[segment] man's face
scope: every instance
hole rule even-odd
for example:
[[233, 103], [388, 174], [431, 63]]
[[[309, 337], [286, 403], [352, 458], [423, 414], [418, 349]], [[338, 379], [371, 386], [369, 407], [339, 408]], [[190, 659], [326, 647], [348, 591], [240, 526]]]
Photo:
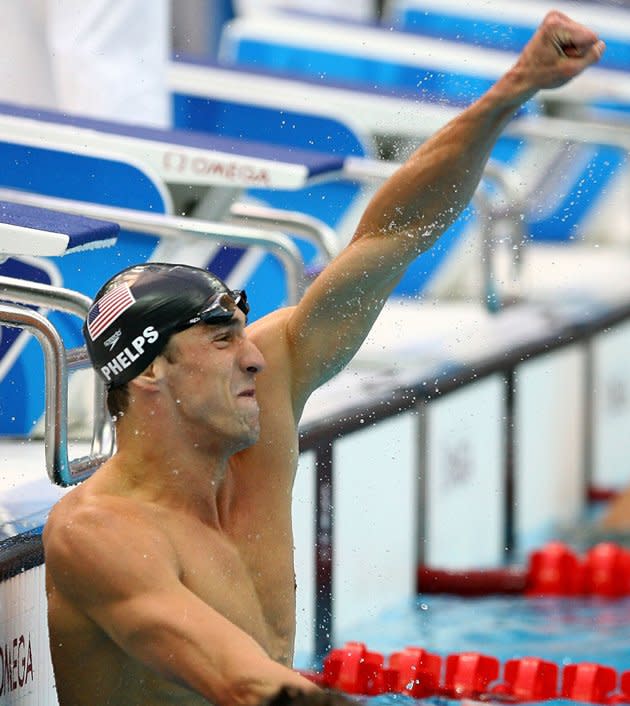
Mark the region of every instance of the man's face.
[[245, 316], [238, 309], [229, 323], [214, 325], [199, 323], [171, 337], [164, 355], [167, 365], [164, 382], [178, 409], [182, 432], [189, 434], [201, 444], [218, 445], [217, 450], [233, 453], [254, 443], [258, 438], [260, 432], [258, 403], [255, 394], [255, 377], [264, 367], [264, 359], [257, 347], [249, 340], [245, 332]]

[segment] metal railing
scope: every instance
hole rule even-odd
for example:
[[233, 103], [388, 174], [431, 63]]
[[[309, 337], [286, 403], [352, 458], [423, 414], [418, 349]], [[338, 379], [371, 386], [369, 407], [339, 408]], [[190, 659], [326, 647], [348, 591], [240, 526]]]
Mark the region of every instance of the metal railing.
[[74, 214], [118, 223], [122, 229], [136, 233], [149, 234], [169, 239], [182, 239], [189, 238], [244, 247], [258, 246], [265, 249], [279, 260], [286, 273], [287, 283], [287, 299], [289, 304], [295, 304], [301, 297], [305, 289], [304, 274], [304, 263], [299, 250], [291, 238], [283, 233], [201, 220], [192, 218], [150, 213], [118, 207], [97, 205], [92, 203], [46, 196], [17, 190], [0, 188], [0, 200]]
[[[0, 300], [8, 300], [14, 303], [39, 306], [77, 315], [82, 321], [87, 315], [91, 300], [88, 296], [73, 290], [15, 278], [0, 276]], [[94, 375], [93, 409], [94, 413], [93, 428], [90, 455], [107, 457], [112, 454], [114, 437], [111, 421], [106, 408], [106, 391], [105, 384], [99, 376]], [[85, 346], [67, 350], [64, 346], [67, 371], [89, 367], [89, 360]], [[56, 471], [52, 468], [46, 467], [51, 480]]]
[[339, 240], [334, 230], [322, 221], [310, 215], [294, 211], [289, 211], [258, 205], [236, 202], [229, 208], [229, 222], [238, 223], [261, 228], [271, 228], [289, 232], [305, 237], [315, 244], [328, 262], [333, 259], [340, 251]]
[[25, 330], [33, 334], [39, 342], [44, 354], [45, 382], [45, 455], [47, 472], [51, 481], [58, 485], [66, 486], [78, 483], [87, 477], [106, 460], [107, 456], [99, 453], [69, 461], [68, 456], [67, 415], [68, 372], [70, 368], [82, 367], [78, 356], [73, 356], [72, 363], [68, 361], [64, 344], [54, 326], [41, 314], [23, 306], [0, 303], [0, 322], [4, 325]]
[[505, 169], [500, 168], [496, 163], [491, 162], [486, 165], [484, 176], [487, 180], [498, 185], [505, 200], [497, 204], [490, 193], [478, 187], [473, 197], [472, 202], [479, 215], [479, 229], [482, 277], [482, 303], [489, 312], [497, 312], [505, 305], [505, 298], [498, 288], [495, 275], [494, 254], [497, 241], [496, 233], [502, 224], [507, 224], [508, 228], [511, 257], [511, 272], [514, 283], [518, 283], [521, 272], [523, 249], [527, 241], [527, 235], [524, 218], [526, 205], [524, 195], [510, 179]]

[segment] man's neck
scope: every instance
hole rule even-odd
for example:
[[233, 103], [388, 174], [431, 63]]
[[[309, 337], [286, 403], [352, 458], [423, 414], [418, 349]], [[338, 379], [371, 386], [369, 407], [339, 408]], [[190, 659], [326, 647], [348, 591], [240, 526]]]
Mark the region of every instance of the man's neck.
[[175, 434], [150, 433], [136, 428], [133, 434], [117, 433], [118, 447], [106, 470], [109, 481], [114, 484], [119, 492], [139, 497], [145, 500], [198, 515], [201, 520], [210, 525], [219, 525], [218, 496], [227, 474], [229, 455], [217, 453], [207, 446], [201, 447]]

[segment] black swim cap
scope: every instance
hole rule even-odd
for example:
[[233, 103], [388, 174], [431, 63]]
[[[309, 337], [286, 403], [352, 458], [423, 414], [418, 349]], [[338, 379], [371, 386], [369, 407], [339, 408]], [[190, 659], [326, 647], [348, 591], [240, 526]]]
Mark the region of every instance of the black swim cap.
[[162, 352], [171, 335], [201, 321], [218, 324], [231, 320], [237, 307], [247, 316], [249, 309], [244, 291], [232, 291], [217, 277], [205, 270], [187, 265], [156, 263], [146, 263], [127, 268], [113, 277], [99, 290], [89, 311], [83, 327], [83, 332], [91, 362], [98, 373], [111, 388], [125, 384], [138, 375]]

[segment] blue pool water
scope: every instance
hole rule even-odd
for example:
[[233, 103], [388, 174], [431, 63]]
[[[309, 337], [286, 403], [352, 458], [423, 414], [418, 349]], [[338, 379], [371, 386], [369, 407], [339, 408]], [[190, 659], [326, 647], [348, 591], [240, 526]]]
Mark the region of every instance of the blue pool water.
[[[528, 656], [536, 656], [556, 663], [561, 670], [564, 665], [588, 661], [612, 667], [620, 673], [630, 668], [630, 598], [611, 600], [592, 598], [575, 599], [555, 598], [531, 598], [516, 596], [492, 596], [480, 598], [464, 598], [440, 595], [426, 595], [386, 611], [375, 620], [366, 621], [336, 635], [334, 640], [338, 646], [349, 640], [364, 642], [370, 650], [380, 652], [385, 656], [409, 646], [420, 647], [443, 656], [466, 651], [478, 652], [498, 658], [502, 664], [509, 659]], [[368, 698], [370, 706], [383, 706], [418, 702], [406, 697], [391, 695]], [[442, 699], [432, 699], [426, 703], [439, 704], [460, 704]], [[556, 706], [577, 702], [557, 699], [547, 703]]]
[[[475, 706], [485, 703], [493, 703], [491, 702], [481, 702], [470, 700], [452, 700], [441, 698], [435, 698], [418, 700], [407, 696], [396, 694], [385, 694], [377, 697], [370, 697], [363, 699], [359, 699], [359, 702], [371, 706], [420, 706], [424, 705], [429, 706]], [[542, 702], [532, 702], [539, 706], [543, 703], [549, 706], [585, 706], [573, 700], [561, 699], [555, 699]], [[529, 706], [524, 702], [520, 702], [518, 706]]]
[[387, 655], [407, 646], [416, 646], [442, 655], [473, 650], [497, 657], [500, 661], [525, 656], [538, 656], [561, 665], [586, 661], [607, 665], [621, 671], [630, 669], [630, 598], [611, 600], [592, 598], [575, 599], [557, 598], [530, 598], [510, 596], [494, 596], [471, 599], [431, 594], [384, 612], [378, 620], [356, 625], [352, 629], [336, 636], [336, 642], [340, 644], [348, 640], [364, 642], [370, 649]]

